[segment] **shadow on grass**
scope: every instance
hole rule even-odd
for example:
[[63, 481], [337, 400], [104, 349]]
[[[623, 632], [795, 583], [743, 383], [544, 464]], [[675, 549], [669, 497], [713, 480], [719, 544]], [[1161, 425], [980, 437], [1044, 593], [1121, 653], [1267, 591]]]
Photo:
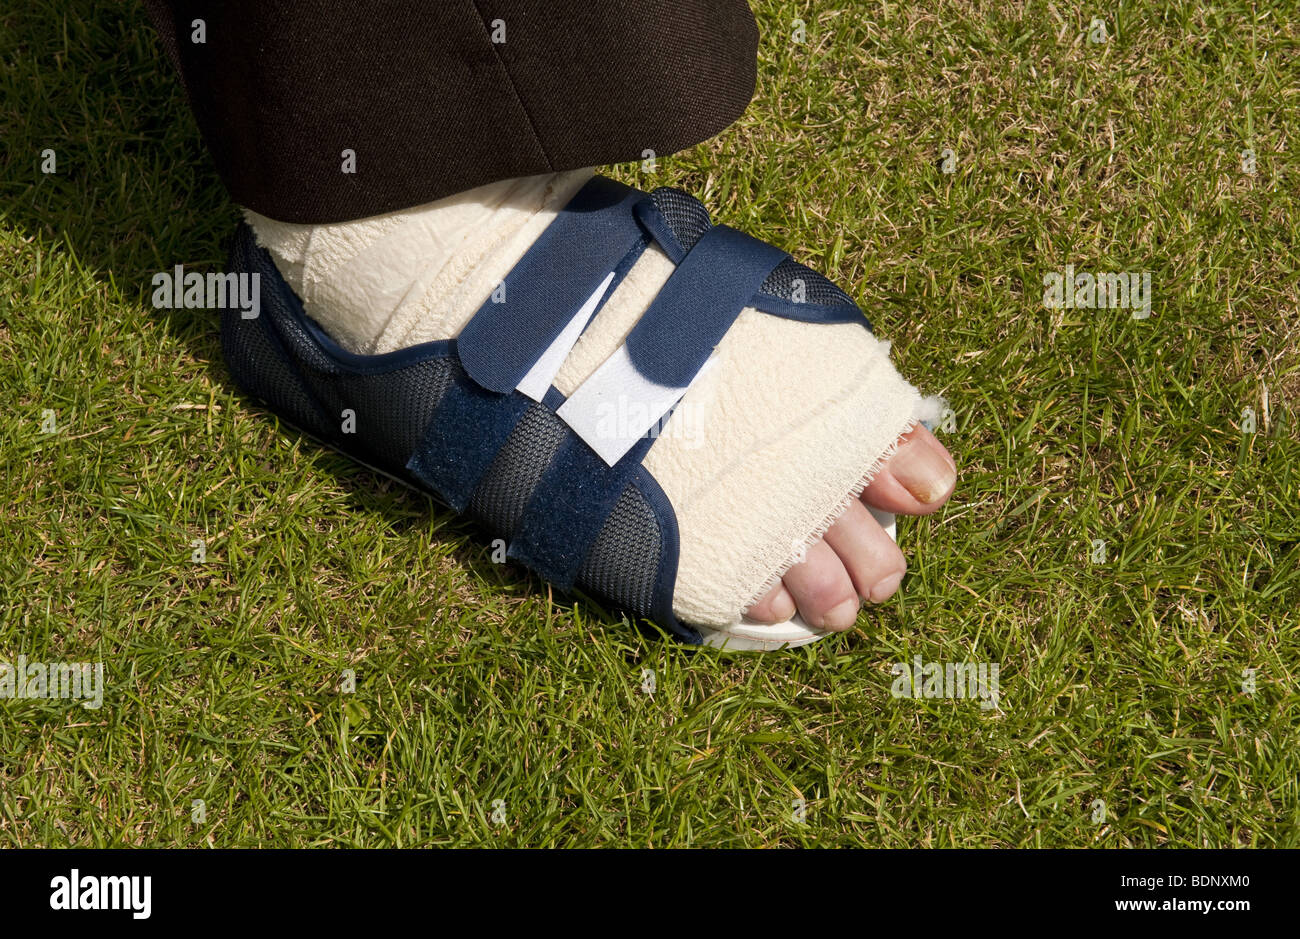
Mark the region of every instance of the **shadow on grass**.
[[[45, 244], [65, 248], [86, 272], [114, 287], [123, 302], [148, 305], [150, 277], [179, 263], [201, 267], [220, 266], [237, 215], [214, 172], [177, 77], [173, 74], [140, 4], [70, 0], [66, 2], [34, 2], [4, 15], [0, 33], [0, 54], [9, 65], [0, 75], [1, 122], [6, 145], [0, 165], [3, 219], [10, 227]], [[203, 360], [214, 362], [218, 348], [216, 315], [163, 309], [153, 314]], [[45, 172], [52, 152], [55, 172]]]
[[[151, 308], [151, 277], [178, 264], [197, 270], [222, 268], [239, 214], [217, 176], [177, 78], [141, 5], [98, 0], [39, 1], [0, 15], [0, 59], [10, 64], [0, 72], [0, 134], [7, 144], [0, 154], [0, 222], [37, 244], [69, 252], [83, 271], [114, 289], [120, 302], [139, 304], [188, 350], [216, 385], [231, 387], [231, 380], [222, 361], [216, 312]], [[457, 519], [449, 525], [455, 560], [477, 577], [516, 596], [526, 596], [541, 585], [524, 570], [490, 562], [490, 537], [474, 524]], [[390, 482], [332, 452], [319, 465], [342, 482], [353, 511], [391, 515]], [[421, 523], [404, 512], [392, 525], [399, 534]], [[446, 521], [451, 517], [424, 494], [409, 493]], [[262, 412], [259, 403], [245, 398], [246, 407]], [[281, 424], [290, 439], [303, 435]], [[556, 599], [561, 609], [580, 601]], [[52, 150], [55, 172], [45, 172]], [[303, 436], [310, 450], [319, 445]]]

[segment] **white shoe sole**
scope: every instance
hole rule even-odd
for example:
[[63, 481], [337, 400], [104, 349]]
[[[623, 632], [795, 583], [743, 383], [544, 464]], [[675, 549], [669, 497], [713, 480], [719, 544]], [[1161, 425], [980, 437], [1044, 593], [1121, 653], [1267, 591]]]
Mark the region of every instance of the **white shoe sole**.
[[[806, 645], [830, 635], [832, 631], [815, 629], [809, 625], [797, 614], [786, 622], [772, 624], [756, 622], [745, 617], [738, 623], [723, 629], [696, 628], [702, 637], [704, 645], [731, 651], [769, 651]], [[871, 513], [893, 539], [897, 541], [895, 515], [868, 507]]]

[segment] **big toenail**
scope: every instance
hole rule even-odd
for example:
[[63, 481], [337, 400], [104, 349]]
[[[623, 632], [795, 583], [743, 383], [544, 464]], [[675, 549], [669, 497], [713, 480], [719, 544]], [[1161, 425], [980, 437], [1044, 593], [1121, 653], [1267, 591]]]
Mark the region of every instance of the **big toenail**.
[[879, 603], [889, 598], [898, 589], [904, 573], [900, 572], [885, 577], [870, 590], [869, 599], [874, 603]]
[[833, 608], [823, 618], [824, 625], [829, 628], [840, 629], [846, 629], [855, 624], [860, 608], [860, 600], [848, 600]]
[[956, 477], [954, 470], [934, 451], [924, 441], [914, 438], [904, 442], [891, 457], [887, 466], [897, 480], [921, 503], [930, 504], [944, 497], [954, 485]]

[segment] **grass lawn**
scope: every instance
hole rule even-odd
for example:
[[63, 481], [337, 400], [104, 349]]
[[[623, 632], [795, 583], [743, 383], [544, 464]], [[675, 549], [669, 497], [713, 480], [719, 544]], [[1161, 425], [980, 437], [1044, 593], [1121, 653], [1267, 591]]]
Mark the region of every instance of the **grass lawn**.
[[[1300, 321], [1298, 302], [1300, 23], [1294, 2], [1144, 2], [1076, 9], [1038, 0], [908, 4], [760, 0], [760, 88], [744, 119], [712, 142], [614, 175], [645, 188], [677, 184], [706, 200], [717, 219], [768, 238], [847, 286], [894, 348], [904, 373], [951, 401], [954, 420], [942, 437], [963, 467], [956, 497], [942, 513], [899, 525], [911, 569], [897, 598], [863, 613], [857, 630], [793, 652], [745, 656], [694, 651], [644, 635], [595, 604], [555, 596], [522, 569], [494, 564], [486, 534], [283, 427], [234, 390], [221, 361], [214, 314], [151, 307], [149, 278], [176, 265], [219, 270], [237, 214], [218, 183], [181, 93], [138, 6], [88, 0], [0, 2], [0, 533], [0, 661], [105, 663], [103, 707], [62, 700], [0, 700], [0, 846], [601, 846], [1300, 846]], [[1151, 273], [1152, 313], [1045, 306], [1044, 274], [1077, 271]], [[894, 698], [892, 665], [923, 661], [999, 665], [999, 708], [968, 700]], [[1090, 42], [1092, 16], [1106, 20], [1107, 42]]]

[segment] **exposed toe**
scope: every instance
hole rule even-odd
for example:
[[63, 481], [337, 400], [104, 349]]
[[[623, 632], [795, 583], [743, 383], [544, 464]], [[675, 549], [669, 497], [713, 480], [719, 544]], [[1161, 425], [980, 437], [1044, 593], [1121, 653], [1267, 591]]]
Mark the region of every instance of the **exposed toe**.
[[887, 599], [897, 588], [907, 567], [904, 555], [862, 502], [854, 500], [825, 534], [825, 541], [834, 551], [850, 576], [855, 590], [862, 599], [877, 603]]
[[956, 481], [956, 466], [950, 454], [928, 429], [919, 425], [900, 438], [899, 446], [863, 493], [862, 502], [882, 510], [906, 515], [922, 515], [934, 512], [946, 502], [954, 490]]
[[764, 623], [779, 623], [787, 621], [795, 615], [797, 609], [795, 600], [783, 583], [778, 583], [774, 588], [747, 610], [745, 615], [751, 619]]
[[844, 630], [854, 626], [860, 606], [860, 600], [849, 574], [833, 549], [822, 539], [807, 548], [805, 560], [791, 567], [783, 577], [783, 582], [793, 597], [804, 620], [812, 627], [833, 630]]

